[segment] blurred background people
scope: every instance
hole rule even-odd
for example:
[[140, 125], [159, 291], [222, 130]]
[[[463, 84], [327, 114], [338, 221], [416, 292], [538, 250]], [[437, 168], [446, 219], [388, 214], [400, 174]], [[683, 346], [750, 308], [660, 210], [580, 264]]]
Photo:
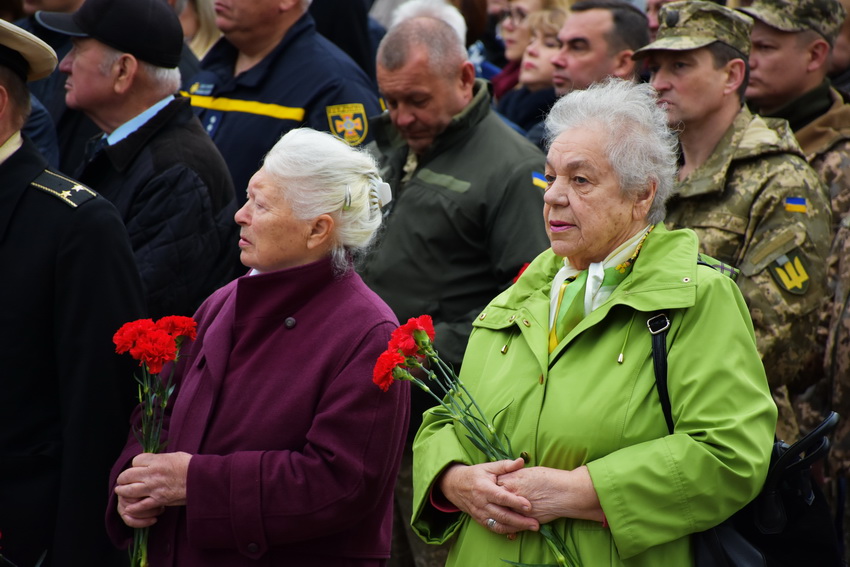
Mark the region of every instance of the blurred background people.
[[493, 94], [494, 100], [498, 101], [508, 92], [516, 87], [518, 83], [523, 55], [531, 39], [531, 30], [527, 19], [529, 14], [540, 10], [558, 8], [566, 9], [569, 5], [568, 0], [509, 0], [507, 6], [500, 16], [500, 32], [504, 47], [504, 55], [506, 62], [501, 71], [490, 79], [493, 86]]
[[371, 156], [326, 133], [294, 128], [273, 147], [248, 186], [248, 200], [234, 217], [240, 228], [241, 261], [252, 271], [215, 292], [197, 312], [198, 337], [184, 347], [174, 373], [178, 391], [171, 410], [165, 454], [142, 454], [133, 434], [112, 470], [114, 493], [106, 517], [113, 542], [126, 548], [134, 527], [152, 526], [149, 535], [150, 564], [189, 567], [247, 567], [259, 564], [277, 567], [382, 567], [389, 557], [393, 490], [409, 414], [408, 383], [399, 383], [384, 393], [371, 380], [373, 368], [397, 323], [392, 311], [366, 286], [352, 268], [352, 258], [367, 249], [381, 223], [381, 205], [390, 199]]
[[240, 205], [245, 199], [244, 189], [266, 153], [286, 131], [301, 126], [327, 131], [354, 146], [369, 142], [372, 134], [368, 118], [380, 113], [377, 91], [367, 74], [344, 52], [317, 32], [314, 18], [308, 13], [308, 0], [222, 0], [217, 2], [216, 23], [224, 35], [203, 58], [202, 69], [187, 92], [204, 128], [215, 143], [228, 165]]
[[522, 57], [518, 87], [506, 93], [498, 102], [496, 107], [498, 112], [525, 131], [542, 122], [547, 112], [557, 98], [552, 81], [554, 68], [551, 59], [560, 51], [561, 45], [557, 35], [566, 17], [566, 11], [559, 9], [533, 11], [527, 18], [531, 38]]
[[215, 13], [212, 0], [179, 0], [184, 6], [175, 5], [184, 33], [184, 39], [193, 53], [199, 60], [203, 58], [212, 46], [222, 35], [215, 22]]

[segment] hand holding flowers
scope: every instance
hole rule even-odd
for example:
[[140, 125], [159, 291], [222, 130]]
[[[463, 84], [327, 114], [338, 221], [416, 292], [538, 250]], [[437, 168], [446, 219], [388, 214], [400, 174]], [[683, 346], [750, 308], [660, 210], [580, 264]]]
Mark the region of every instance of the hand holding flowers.
[[[444, 416], [465, 429], [467, 439], [491, 461], [515, 461], [509, 438], [504, 434], [498, 436], [494, 423], [495, 416], [508, 408], [503, 408], [491, 418], [486, 415], [451, 367], [441, 360], [432, 343], [435, 337], [432, 320], [427, 314], [416, 318], [412, 318], [393, 332], [386, 351], [379, 356], [373, 374], [373, 382], [386, 392], [395, 380], [408, 380], [432, 396], [439, 404], [440, 408], [432, 411], [437, 415]], [[577, 567], [579, 563], [560, 535], [548, 524], [540, 524], [539, 533], [543, 536], [559, 567]], [[428, 382], [418, 377], [421, 373], [427, 376]], [[524, 565], [520, 563], [502, 560], [513, 565]]]
[[[185, 339], [194, 340], [196, 336], [196, 323], [192, 318], [179, 316], [166, 316], [154, 322], [150, 319], [142, 319], [124, 324], [113, 336], [117, 354], [128, 353], [139, 362], [142, 369], [141, 377], [136, 377], [139, 387], [138, 395], [141, 408], [141, 427], [134, 431], [144, 453], [133, 460], [134, 464], [147, 453], [159, 453], [164, 447], [162, 436], [165, 413], [169, 399], [175, 387], [172, 382], [173, 368], [166, 381], [159, 377], [165, 363], [178, 361], [181, 345]], [[129, 489], [120, 486], [115, 489], [119, 497], [119, 513], [135, 526], [133, 543], [130, 549], [131, 567], [148, 567], [147, 544], [149, 526], [154, 523], [158, 505], [155, 500], [150, 500], [150, 492], [138, 493], [139, 487]], [[119, 478], [119, 484], [127, 485], [126, 470]], [[171, 461], [176, 457], [162, 455]]]

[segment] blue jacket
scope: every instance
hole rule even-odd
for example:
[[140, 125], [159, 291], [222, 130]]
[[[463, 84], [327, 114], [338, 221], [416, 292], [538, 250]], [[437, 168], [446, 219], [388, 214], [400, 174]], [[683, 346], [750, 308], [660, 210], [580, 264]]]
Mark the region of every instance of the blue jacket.
[[219, 149], [230, 169], [239, 202], [244, 204], [248, 180], [259, 168], [265, 155], [285, 132], [305, 125], [318, 130], [329, 131], [354, 146], [370, 139], [368, 116], [377, 115], [380, 111], [378, 95], [370, 79], [346, 54], [317, 32], [313, 18], [307, 13], [290, 28], [279, 45], [257, 65], [233, 77], [238, 50], [224, 38], [214, 45], [202, 62], [202, 69], [186, 95], [190, 97], [204, 127]]

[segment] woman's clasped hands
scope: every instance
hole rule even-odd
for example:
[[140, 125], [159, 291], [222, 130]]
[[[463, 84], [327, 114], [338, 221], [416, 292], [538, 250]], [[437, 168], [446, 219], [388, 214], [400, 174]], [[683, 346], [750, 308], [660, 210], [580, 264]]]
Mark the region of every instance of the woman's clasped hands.
[[538, 466], [526, 467], [522, 458], [511, 461], [507, 460], [468, 466], [460, 464], [453, 465], [446, 469], [439, 482], [439, 487], [445, 497], [462, 511], [468, 514], [477, 522], [494, 533], [512, 535], [525, 530], [538, 531], [541, 525], [562, 517], [592, 520], [604, 522], [604, 515], [586, 466], [570, 471]]

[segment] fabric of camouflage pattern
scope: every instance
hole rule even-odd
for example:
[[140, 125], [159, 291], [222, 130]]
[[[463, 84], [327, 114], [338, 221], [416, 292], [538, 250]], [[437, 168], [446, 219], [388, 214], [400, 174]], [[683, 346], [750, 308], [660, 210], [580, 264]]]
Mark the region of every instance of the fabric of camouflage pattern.
[[[850, 478], [850, 300], [850, 201], [850, 107], [836, 90], [830, 91], [833, 104], [827, 112], [796, 132], [796, 136], [808, 160], [827, 186], [832, 207], [834, 236], [827, 262], [828, 268], [827, 277], [832, 299], [822, 310], [818, 332], [819, 343], [827, 346], [822, 367], [812, 368], [812, 374], [823, 376], [818, 383], [795, 400], [796, 413], [802, 433], [809, 431], [821, 422], [830, 410], [836, 411], [841, 417], [828, 460], [827, 481], [824, 490], [834, 510], [840, 509], [837, 503], [842, 494], [838, 487], [839, 478], [845, 484]], [[850, 530], [844, 529], [846, 560], [850, 561]], [[850, 502], [845, 494], [844, 510], [850, 514]], [[845, 526], [850, 526], [850, 516], [844, 518]]]
[[797, 131], [795, 135], [808, 161], [820, 176], [828, 191], [832, 208], [834, 235], [842, 219], [850, 213], [850, 103], [845, 102], [841, 94], [835, 89], [830, 89], [832, 104], [827, 112]]
[[692, 228], [698, 233], [703, 252], [742, 270], [738, 282], [752, 316], [759, 350], [780, 411], [777, 434], [789, 443], [799, 435], [795, 417], [788, 398], [808, 389], [816, 378], [802, 372], [818, 354], [816, 335], [819, 311], [827, 296], [825, 261], [831, 239], [831, 216], [825, 190], [816, 174], [806, 162], [785, 120], [762, 119], [743, 107], [708, 161], [679, 183], [674, 197], [669, 201], [666, 223], [671, 228]]
[[745, 55], [749, 55], [751, 43], [750, 34], [754, 21], [748, 16], [712, 2], [697, 0], [686, 0], [663, 5], [659, 14], [659, 27], [655, 41], [635, 52], [633, 58], [638, 59], [646, 55], [651, 50], [690, 50], [706, 46], [717, 41], [724, 43], [736, 49]]
[[750, 6], [740, 8], [740, 10], [776, 29], [787, 32], [798, 32], [806, 30], [813, 30], [821, 34], [829, 43], [833, 45], [846, 16], [846, 11], [838, 0], [754, 0]]

